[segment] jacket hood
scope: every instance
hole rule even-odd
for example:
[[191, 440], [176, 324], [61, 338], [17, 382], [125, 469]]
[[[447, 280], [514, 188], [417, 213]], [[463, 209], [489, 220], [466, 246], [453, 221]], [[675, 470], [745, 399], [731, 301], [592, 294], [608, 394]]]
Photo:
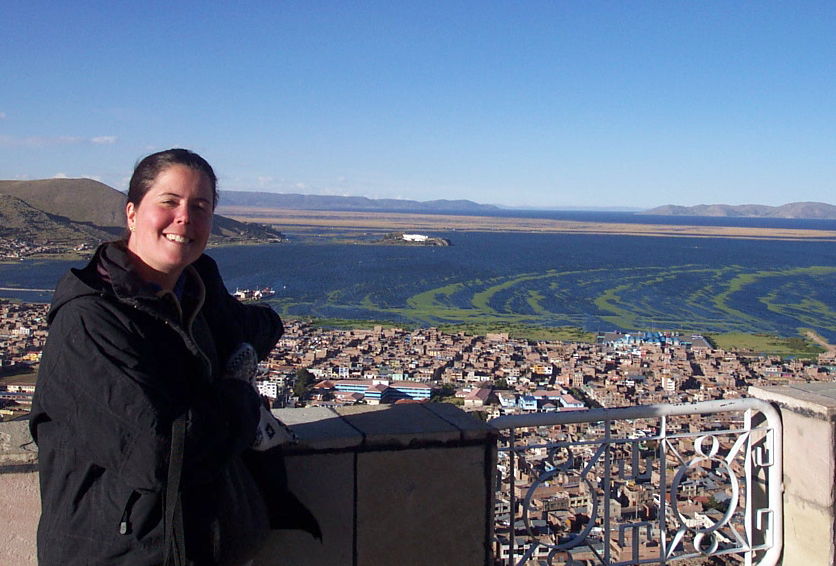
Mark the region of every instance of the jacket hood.
[[126, 248], [123, 243], [118, 241], [103, 244], [98, 247], [93, 257], [84, 268], [71, 268], [58, 282], [47, 318], [50, 324], [58, 310], [69, 302], [81, 297], [93, 295], [104, 296], [112, 296], [120, 300], [131, 302], [154, 301], [157, 297], [156, 291], [139, 276], [131, 262]]

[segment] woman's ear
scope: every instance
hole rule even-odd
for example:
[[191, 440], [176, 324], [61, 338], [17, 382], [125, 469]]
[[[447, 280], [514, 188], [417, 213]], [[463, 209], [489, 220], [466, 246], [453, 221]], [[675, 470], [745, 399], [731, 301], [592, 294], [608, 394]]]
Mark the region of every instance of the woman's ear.
[[133, 231], [135, 227], [136, 209], [134, 203], [128, 202], [126, 206], [126, 210], [127, 226], [129, 231]]

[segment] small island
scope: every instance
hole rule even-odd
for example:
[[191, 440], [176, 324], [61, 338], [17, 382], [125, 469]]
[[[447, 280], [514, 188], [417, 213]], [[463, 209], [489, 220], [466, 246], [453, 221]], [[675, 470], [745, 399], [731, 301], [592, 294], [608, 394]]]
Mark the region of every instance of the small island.
[[432, 237], [420, 234], [409, 234], [401, 232], [394, 232], [385, 235], [375, 243], [391, 245], [408, 245], [431, 246], [442, 246], [446, 247], [451, 245], [450, 241], [444, 238]]

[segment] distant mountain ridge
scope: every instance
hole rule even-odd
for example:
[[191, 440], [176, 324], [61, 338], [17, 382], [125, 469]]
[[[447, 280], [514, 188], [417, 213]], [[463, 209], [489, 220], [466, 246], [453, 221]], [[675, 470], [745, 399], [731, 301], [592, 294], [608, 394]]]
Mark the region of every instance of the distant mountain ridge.
[[[69, 244], [93, 243], [116, 237], [124, 231], [126, 224], [125, 211], [126, 195], [103, 183], [87, 178], [70, 179], [57, 178], [26, 181], [0, 180], [0, 196], [4, 197], [0, 203], [0, 237], [38, 242]], [[468, 200], [436, 200], [423, 202], [399, 199], [371, 199], [364, 197], [288, 194], [247, 191], [221, 191], [219, 206], [241, 206], [257, 208], [280, 208], [306, 210], [374, 211], [433, 212], [492, 212], [500, 209], [496, 206], [479, 204]], [[211, 242], [244, 240], [277, 241], [283, 238], [281, 233], [266, 225], [238, 221], [215, 213]]]
[[667, 205], [654, 208], [640, 213], [648, 215], [683, 216], [726, 217], [779, 218], [800, 219], [836, 219], [836, 206], [818, 202], [794, 202], [775, 207], [775, 206], [749, 204], [745, 205], [726, 205], [722, 204], [687, 206]]
[[[47, 179], [28, 181], [0, 180], [0, 238], [67, 244], [93, 243], [116, 237], [125, 230], [125, 194], [97, 181], [89, 179]], [[422, 212], [467, 213], [482, 213], [489, 215], [504, 209], [467, 200], [445, 200], [419, 201], [400, 199], [370, 199], [365, 197], [285, 194], [248, 191], [220, 191], [219, 211], [225, 207], [278, 208], [305, 210]], [[651, 209], [638, 214], [677, 216], [750, 217], [836, 219], [836, 206], [817, 202], [795, 202], [776, 207], [761, 205], [700, 205], [691, 207], [668, 205]], [[218, 243], [236, 241], [278, 241], [282, 239], [281, 233], [266, 225], [237, 221], [219, 214], [215, 214], [211, 241]]]
[[248, 191], [220, 191], [219, 208], [234, 207], [276, 208], [300, 210], [333, 210], [346, 211], [357, 210], [372, 211], [377, 210], [411, 212], [484, 212], [499, 211], [499, 207], [477, 203], [467, 200], [441, 200], [420, 201], [401, 199], [371, 199], [366, 197], [319, 195], [310, 195], [287, 193], [275, 193]]

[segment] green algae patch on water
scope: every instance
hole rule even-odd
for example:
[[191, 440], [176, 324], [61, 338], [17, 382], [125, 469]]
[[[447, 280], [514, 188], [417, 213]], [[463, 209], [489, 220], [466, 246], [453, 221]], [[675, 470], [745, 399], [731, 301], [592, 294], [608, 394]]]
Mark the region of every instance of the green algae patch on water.
[[807, 339], [800, 336], [792, 337], [782, 337], [775, 335], [767, 334], [723, 333], [721, 334], [712, 334], [706, 336], [714, 346], [721, 350], [743, 352], [748, 351], [754, 354], [763, 355], [774, 355], [784, 357], [792, 356], [797, 357], [810, 357], [822, 353], [824, 349]]

